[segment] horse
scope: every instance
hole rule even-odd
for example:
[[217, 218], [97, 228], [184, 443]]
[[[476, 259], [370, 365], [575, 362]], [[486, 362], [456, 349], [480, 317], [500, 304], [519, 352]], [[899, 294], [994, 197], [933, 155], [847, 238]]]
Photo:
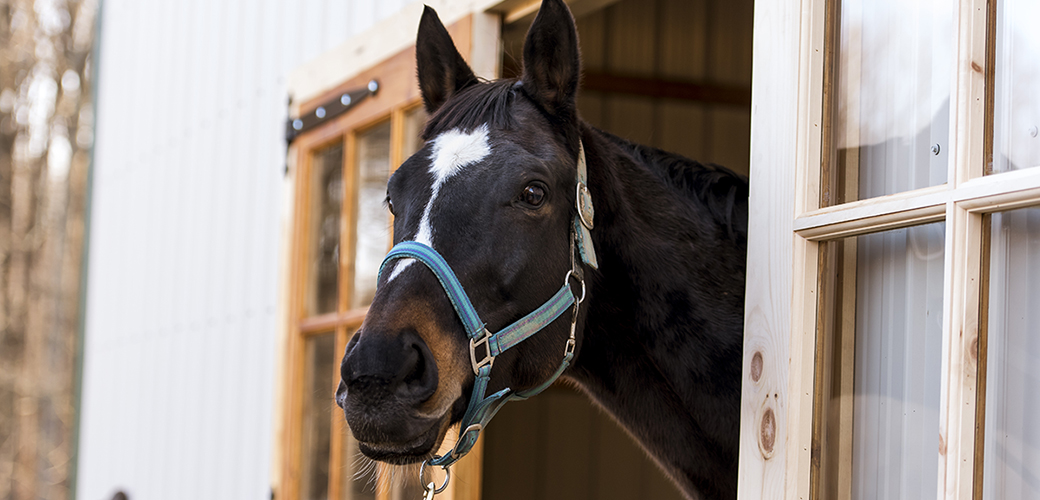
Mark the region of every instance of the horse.
[[[544, 0], [524, 42], [522, 75], [518, 78], [487, 81], [475, 77], [432, 8], [425, 7], [417, 33], [416, 56], [420, 93], [429, 117], [422, 133], [425, 145], [399, 167], [388, 181], [386, 205], [393, 215], [393, 248], [378, 276], [377, 291], [362, 325], [346, 347], [335, 397], [364, 456], [392, 464], [450, 465], [470, 448], [477, 435], [506, 400], [532, 396], [558, 377], [577, 386], [626, 429], [689, 498], [736, 498], [749, 181], [728, 169], [626, 141], [583, 122], [575, 105], [582, 70], [575, 22], [563, 0]], [[461, 438], [447, 455], [435, 456], [449, 428], [461, 423]], [[519, 339], [489, 332], [513, 332], [535, 321]]]

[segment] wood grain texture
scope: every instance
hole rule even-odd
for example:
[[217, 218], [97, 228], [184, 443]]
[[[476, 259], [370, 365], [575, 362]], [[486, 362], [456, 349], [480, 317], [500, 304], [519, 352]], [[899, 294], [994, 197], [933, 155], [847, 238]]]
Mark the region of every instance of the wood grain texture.
[[744, 357], [738, 497], [742, 499], [777, 499], [785, 496], [788, 437], [788, 392], [792, 306], [792, 267], [795, 239], [793, 232], [796, 148], [799, 132], [791, 125], [798, 122], [799, 81], [800, 3], [756, 2], [754, 18], [754, 74], [764, 76], [752, 81], [751, 152], [751, 183], [745, 325]]
[[[939, 491], [942, 497], [952, 499], [970, 499], [974, 493], [976, 426], [979, 309], [981, 293], [982, 216], [952, 202], [947, 205], [947, 231], [944, 279], [948, 287], [944, 296], [942, 377], [940, 407]], [[985, 0], [960, 0], [957, 5], [955, 23], [957, 44], [954, 87], [951, 93], [951, 119], [957, 125], [951, 128], [951, 143], [956, 145], [950, 159], [950, 183], [954, 189], [984, 175], [986, 108], [986, 82], [988, 10]]]

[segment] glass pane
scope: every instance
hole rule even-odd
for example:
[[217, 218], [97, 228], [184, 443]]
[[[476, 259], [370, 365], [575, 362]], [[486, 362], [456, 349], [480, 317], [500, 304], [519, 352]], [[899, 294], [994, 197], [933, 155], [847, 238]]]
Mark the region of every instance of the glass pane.
[[311, 239], [312, 257], [307, 298], [307, 312], [310, 315], [337, 311], [340, 234], [340, 224], [344, 190], [342, 174], [343, 150], [342, 144], [338, 144], [315, 153], [312, 165], [312, 206]]
[[390, 122], [386, 122], [357, 135], [358, 187], [356, 236], [356, 246], [353, 291], [350, 308], [362, 307], [370, 303], [374, 295], [378, 268], [388, 249], [390, 230], [390, 215], [384, 204], [386, 196], [386, 185], [390, 169]]
[[425, 110], [422, 106], [418, 106], [405, 113], [404, 130], [404, 141], [402, 158], [406, 159], [420, 149], [425, 144], [421, 137], [426, 121], [427, 117]]
[[949, 107], [951, 76], [953, 11], [956, 4], [945, 0], [842, 0], [837, 12], [838, 33], [834, 42], [839, 47], [834, 57], [832, 120], [824, 156], [826, 164], [825, 187], [822, 202], [825, 206], [946, 183], [949, 145]]
[[303, 405], [300, 498], [304, 500], [326, 500], [328, 494], [332, 412], [335, 408], [334, 395], [336, 387], [335, 338], [332, 332], [307, 338], [305, 348], [304, 407]]
[[983, 495], [985, 499], [1040, 498], [1040, 426], [1036, 425], [1040, 409], [1040, 401], [1037, 397], [1040, 378], [1036, 369], [1040, 364], [1040, 207], [993, 214], [990, 256], [989, 314], [986, 353], [986, 398]]
[[819, 464], [815, 480], [821, 498], [858, 499], [906, 499], [935, 498], [938, 476], [938, 443], [942, 324], [944, 224], [940, 223], [827, 242], [822, 256], [820, 342], [818, 349], [817, 391], [815, 428], [820, 445], [812, 462]]
[[1040, 3], [1035, 0], [1002, 0], [997, 2], [996, 55], [994, 90], [994, 119], [993, 170], [998, 172], [1030, 167], [1040, 166], [1040, 91], [1040, 31], [1035, 27], [1040, 15]]

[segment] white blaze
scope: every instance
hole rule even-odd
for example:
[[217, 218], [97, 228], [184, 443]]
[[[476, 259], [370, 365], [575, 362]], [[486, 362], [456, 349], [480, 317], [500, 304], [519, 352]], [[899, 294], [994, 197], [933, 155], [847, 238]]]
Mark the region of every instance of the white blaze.
[[[456, 129], [445, 132], [434, 139], [429, 170], [433, 177], [430, 199], [424, 209], [419, 228], [413, 240], [433, 247], [433, 230], [430, 223], [430, 215], [434, 203], [444, 182], [461, 171], [466, 167], [479, 162], [490, 154], [490, 148], [488, 140], [488, 130], [486, 124], [478, 127], [468, 134]], [[415, 260], [407, 258], [399, 263], [388, 280], [392, 280]]]

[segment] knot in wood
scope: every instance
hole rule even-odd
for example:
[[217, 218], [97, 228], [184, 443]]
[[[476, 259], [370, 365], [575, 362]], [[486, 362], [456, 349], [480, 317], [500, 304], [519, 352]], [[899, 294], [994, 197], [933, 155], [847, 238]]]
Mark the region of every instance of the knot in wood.
[[772, 457], [776, 438], [776, 425], [774, 412], [772, 408], [766, 408], [761, 420], [760, 427], [759, 441], [760, 449], [764, 458], [768, 459]]
[[751, 378], [754, 382], [758, 382], [760, 380], [763, 369], [763, 357], [761, 352], [757, 351], [753, 355], [751, 362], [750, 369]]

